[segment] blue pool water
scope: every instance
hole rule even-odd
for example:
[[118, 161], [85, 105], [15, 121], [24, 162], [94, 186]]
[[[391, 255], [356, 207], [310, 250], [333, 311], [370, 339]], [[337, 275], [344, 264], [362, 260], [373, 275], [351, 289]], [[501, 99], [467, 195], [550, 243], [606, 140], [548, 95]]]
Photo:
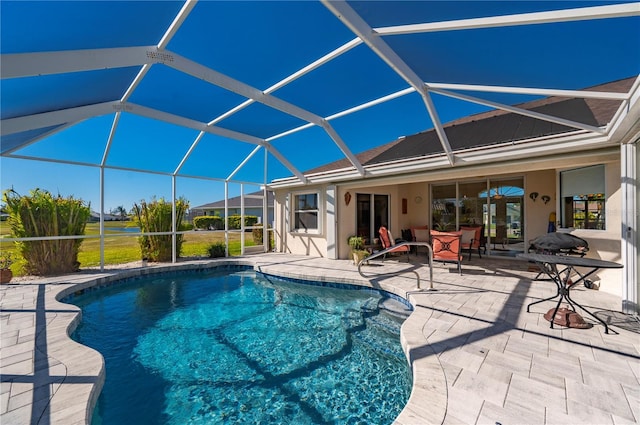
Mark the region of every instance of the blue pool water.
[[[408, 307], [375, 291], [332, 288], [291, 282], [255, 274], [251, 271], [236, 270], [224, 272], [194, 272], [162, 277], [149, 277], [74, 296], [69, 300], [83, 309], [82, 321], [72, 338], [100, 351], [106, 360], [106, 382], [95, 409], [93, 424], [383, 424], [392, 422], [407, 402], [411, 387], [411, 374], [399, 342], [399, 332]], [[394, 312], [404, 310], [404, 316]]]

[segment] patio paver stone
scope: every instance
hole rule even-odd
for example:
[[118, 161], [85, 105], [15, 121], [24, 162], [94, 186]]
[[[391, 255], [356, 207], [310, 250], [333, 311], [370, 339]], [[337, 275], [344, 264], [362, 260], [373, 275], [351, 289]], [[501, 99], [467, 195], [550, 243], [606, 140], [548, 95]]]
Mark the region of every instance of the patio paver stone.
[[[386, 260], [383, 267], [363, 267], [361, 276], [351, 261], [278, 254], [258, 254], [249, 256], [224, 259], [182, 260], [175, 264], [152, 264], [147, 267], [113, 268], [102, 271], [84, 270], [73, 275], [43, 278], [21, 278], [0, 287], [0, 420], [1, 424], [89, 424], [94, 404], [104, 381], [104, 361], [100, 354], [71, 340], [68, 335], [80, 321], [79, 308], [57, 301], [74, 291], [129, 277], [178, 269], [206, 268], [229, 264], [242, 264], [264, 273], [291, 278], [362, 285], [383, 290], [406, 298], [415, 308], [402, 327], [401, 342], [413, 372], [413, 391], [405, 408], [395, 420], [396, 424], [592, 424], [640, 423], [640, 323], [620, 312], [621, 298], [599, 291], [577, 288], [572, 293], [574, 298], [599, 313], [615, 319], [607, 336], [599, 323], [588, 329], [551, 328], [543, 316], [553, 302], [538, 304], [528, 314], [525, 307], [530, 302], [553, 295], [556, 287], [550, 282], [533, 280], [537, 273], [526, 262], [516, 259], [474, 258], [464, 262], [462, 277], [447, 266], [434, 265], [434, 290], [429, 292], [428, 267], [414, 257], [410, 263]], [[417, 289], [412, 269], [421, 274], [421, 289]], [[396, 275], [379, 275], [379, 269]], [[591, 318], [583, 316], [589, 323], [595, 323]]]

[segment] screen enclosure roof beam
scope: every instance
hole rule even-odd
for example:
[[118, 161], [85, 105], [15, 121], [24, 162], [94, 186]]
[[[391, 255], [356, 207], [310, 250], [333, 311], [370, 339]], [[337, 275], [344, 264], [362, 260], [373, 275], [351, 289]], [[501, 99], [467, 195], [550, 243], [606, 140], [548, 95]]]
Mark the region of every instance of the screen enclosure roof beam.
[[610, 5], [527, 13], [445, 21], [374, 28], [376, 32], [382, 36], [406, 34], [490, 28], [525, 25], [544, 24], [584, 20], [605, 19], [635, 16], [640, 15], [640, 2], [615, 5]]
[[455, 164], [450, 144], [430, 95], [425, 88], [424, 82], [417, 75], [373, 30], [345, 1], [336, 1], [322, 0], [322, 3], [355, 34], [375, 53], [382, 59], [402, 78], [421, 95], [427, 110], [446, 155], [451, 165]]
[[364, 169], [358, 160], [334, 130], [330, 126], [325, 119], [304, 109], [248, 85], [219, 72], [190, 60], [174, 53], [170, 53], [173, 59], [164, 63], [168, 66], [244, 97], [248, 98], [282, 112], [318, 126], [324, 129], [351, 163], [357, 169], [359, 174], [364, 175]]

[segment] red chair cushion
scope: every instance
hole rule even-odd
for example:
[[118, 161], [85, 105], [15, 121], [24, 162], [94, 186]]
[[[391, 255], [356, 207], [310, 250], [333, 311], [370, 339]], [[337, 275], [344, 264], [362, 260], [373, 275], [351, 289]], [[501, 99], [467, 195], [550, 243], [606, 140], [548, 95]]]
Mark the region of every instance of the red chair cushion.
[[473, 238], [472, 244], [463, 244], [463, 248], [467, 249], [472, 248], [479, 248], [480, 246], [481, 235], [482, 227], [461, 226], [459, 231], [467, 230], [471, 230], [475, 231], [475, 235]]
[[461, 261], [462, 257], [461, 252], [461, 232], [443, 232], [431, 231], [433, 255], [433, 260], [456, 261], [456, 262]]

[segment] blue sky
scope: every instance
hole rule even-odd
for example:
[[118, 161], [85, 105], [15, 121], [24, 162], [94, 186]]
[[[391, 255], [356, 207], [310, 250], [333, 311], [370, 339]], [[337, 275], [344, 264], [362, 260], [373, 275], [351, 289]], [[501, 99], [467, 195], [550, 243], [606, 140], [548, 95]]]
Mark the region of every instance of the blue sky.
[[[578, 89], [640, 74], [640, 25], [638, 16], [632, 18], [392, 36], [383, 38], [424, 81], [568, 89]], [[318, 2], [229, 2], [203, 1], [198, 3], [166, 49], [263, 91], [270, 86], [354, 38], [354, 34]], [[181, 2], [0, 2], [1, 54], [49, 51], [156, 45], [181, 7]], [[363, 44], [272, 94], [278, 98], [324, 117], [406, 88], [408, 84]], [[139, 67], [1, 80], [0, 112], [3, 120], [29, 114], [120, 99]], [[109, 166], [172, 173], [198, 135], [198, 131], [125, 112], [121, 118], [106, 162]], [[129, 102], [206, 123], [242, 102], [245, 98], [163, 65], [154, 65], [130, 98]], [[352, 7], [373, 27], [465, 18], [607, 4], [612, 2], [482, 2], [352, 2]], [[433, 127], [421, 98], [413, 93], [330, 122], [350, 150], [356, 153]], [[26, 193], [37, 187], [90, 202], [93, 210], [99, 210], [100, 168], [1, 157], [0, 188]], [[181, 173], [211, 178], [206, 180], [178, 177], [176, 191], [194, 206], [222, 199], [225, 186], [218, 180], [227, 177], [256, 146], [206, 134], [185, 164]], [[20, 155], [98, 164], [102, 158], [115, 114], [90, 118], [12, 153]], [[109, 169], [105, 171], [105, 211], [122, 205], [127, 209], [140, 200], [172, 196], [170, 176]], [[342, 158], [338, 148], [321, 128], [315, 127], [272, 141], [273, 146], [302, 171]], [[264, 139], [298, 126], [304, 121], [256, 103], [217, 125]], [[442, 122], [486, 110], [486, 107], [433, 94], [433, 100]], [[235, 177], [240, 181], [262, 182], [264, 151], [260, 151]], [[489, 100], [515, 104], [533, 98], [521, 95], [470, 93]], [[269, 156], [268, 180], [291, 175], [273, 156]], [[239, 195], [240, 184], [230, 184], [230, 195]], [[245, 192], [257, 191], [257, 185], [246, 185]]]

